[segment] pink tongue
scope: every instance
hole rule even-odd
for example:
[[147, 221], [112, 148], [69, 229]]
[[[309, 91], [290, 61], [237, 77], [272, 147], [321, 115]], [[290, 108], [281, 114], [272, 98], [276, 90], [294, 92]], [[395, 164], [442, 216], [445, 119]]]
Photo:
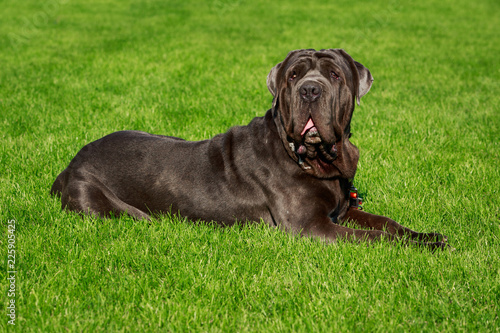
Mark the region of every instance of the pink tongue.
[[305, 132], [306, 132], [311, 128], [315, 126], [315, 125], [312, 120], [312, 118], [309, 118], [309, 119], [302, 132], [301, 131], [301, 136], [303, 136]]

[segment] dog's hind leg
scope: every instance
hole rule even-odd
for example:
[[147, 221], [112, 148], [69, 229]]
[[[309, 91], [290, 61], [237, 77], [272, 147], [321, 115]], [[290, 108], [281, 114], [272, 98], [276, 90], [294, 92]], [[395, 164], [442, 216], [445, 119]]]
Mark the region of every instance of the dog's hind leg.
[[128, 204], [121, 200], [110, 190], [95, 177], [88, 174], [81, 174], [77, 175], [74, 173], [68, 177], [67, 185], [62, 191], [61, 201], [63, 208], [82, 213], [103, 217], [118, 216], [125, 213], [137, 219], [150, 219], [149, 215], [141, 210], [133, 206]]
[[51, 188], [50, 193], [51, 195], [56, 196], [61, 196], [64, 185], [66, 182], [66, 178], [68, 174], [67, 168], [58, 175]]

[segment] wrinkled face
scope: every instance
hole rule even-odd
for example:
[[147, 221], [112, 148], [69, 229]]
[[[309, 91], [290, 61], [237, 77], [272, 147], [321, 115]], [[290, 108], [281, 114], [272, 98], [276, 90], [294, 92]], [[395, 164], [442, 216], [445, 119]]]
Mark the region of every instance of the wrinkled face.
[[343, 50], [298, 50], [290, 53], [285, 60], [274, 68], [268, 76], [268, 87], [275, 97], [273, 104], [275, 121], [285, 146], [291, 157], [299, 163], [303, 170], [320, 178], [330, 178], [339, 176], [350, 178], [354, 177], [359, 154], [357, 148], [349, 142], [350, 132], [350, 124], [356, 98], [358, 99], [370, 89], [373, 80], [368, 70], [362, 65], [353, 61]]

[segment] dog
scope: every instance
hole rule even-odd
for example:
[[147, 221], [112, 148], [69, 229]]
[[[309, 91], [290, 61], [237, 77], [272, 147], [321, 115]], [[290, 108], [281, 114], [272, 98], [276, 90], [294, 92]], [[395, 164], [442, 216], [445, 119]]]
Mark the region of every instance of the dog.
[[[110, 134], [83, 147], [56, 179], [51, 189], [51, 194], [61, 196], [62, 209], [104, 217], [115, 216], [126, 213], [137, 219], [147, 219], [165, 213], [179, 214], [192, 220], [214, 221], [223, 226], [229, 226], [237, 222], [261, 221], [292, 233], [334, 241], [340, 238], [371, 241], [386, 240], [438, 249], [449, 248], [446, 236], [436, 233], [420, 233], [402, 226], [390, 218], [371, 214], [360, 209], [356, 203], [356, 194], [352, 189], [360, 151], [349, 140], [351, 136], [351, 121], [355, 105], [371, 89], [373, 78], [369, 70], [341, 49], [303, 49], [293, 51], [269, 72], [266, 85], [273, 96], [272, 108], [262, 117], [256, 117], [246, 126], [233, 127], [209, 140], [193, 142], [174, 137], [158, 135], [137, 131], [121, 131]], [[365, 229], [355, 229], [345, 226], [349, 221]]]

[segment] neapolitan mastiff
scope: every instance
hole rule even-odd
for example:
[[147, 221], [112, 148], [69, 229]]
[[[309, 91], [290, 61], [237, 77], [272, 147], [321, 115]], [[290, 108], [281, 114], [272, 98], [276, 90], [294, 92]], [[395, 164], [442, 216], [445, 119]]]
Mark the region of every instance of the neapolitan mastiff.
[[[274, 97], [272, 107], [264, 116], [253, 119], [247, 126], [235, 127], [209, 140], [192, 142], [173, 137], [155, 135], [137, 131], [122, 131], [110, 134], [83, 147], [54, 182], [50, 193], [60, 195], [63, 209], [106, 217], [126, 213], [140, 219], [167, 212], [178, 213], [193, 220], [215, 221], [222, 225], [231, 225], [237, 221], [261, 221], [288, 231], [321, 238], [330, 241], [343, 237], [372, 241], [384, 238], [409, 244], [421, 245], [434, 249], [448, 247], [446, 237], [435, 233], [419, 233], [402, 226], [387, 217], [369, 214], [352, 205], [351, 190], [359, 155], [358, 150], [349, 140], [351, 133], [350, 124], [356, 102], [370, 90], [373, 79], [369, 70], [340, 49], [316, 50], [294, 50], [270, 71], [267, 80], [268, 88]], [[343, 226], [347, 220], [369, 230], [354, 229]]]

